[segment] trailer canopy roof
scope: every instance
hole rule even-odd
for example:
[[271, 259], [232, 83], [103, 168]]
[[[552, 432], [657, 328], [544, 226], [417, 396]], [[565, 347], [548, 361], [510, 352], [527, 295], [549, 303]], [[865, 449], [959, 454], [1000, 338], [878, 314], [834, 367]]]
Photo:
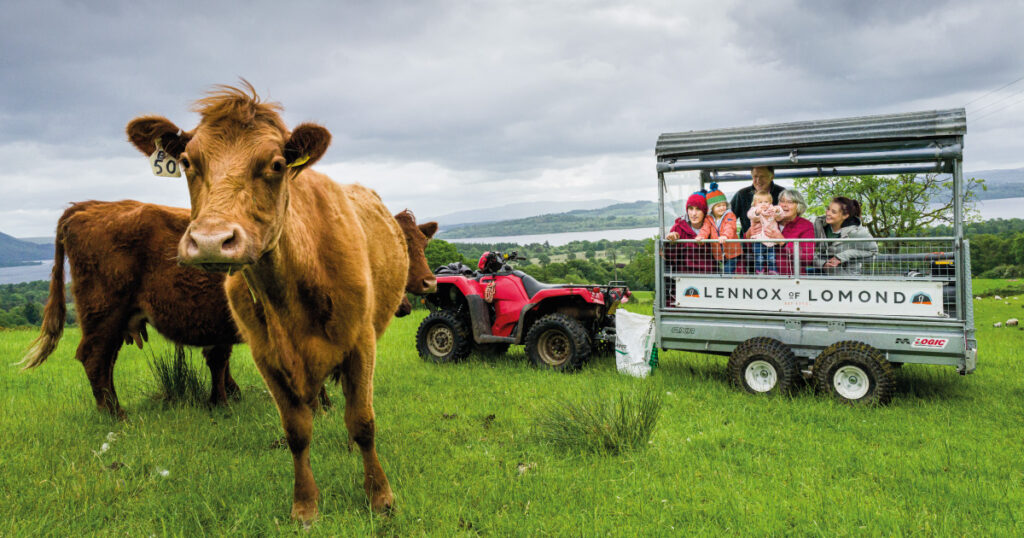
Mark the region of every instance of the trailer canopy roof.
[[[872, 173], [870, 167], [839, 171], [838, 167], [889, 165], [878, 169], [876, 173], [921, 172], [953, 172], [953, 161], [962, 158], [963, 135], [966, 131], [966, 116], [963, 108], [946, 110], [869, 116], [850, 118], [663, 134], [659, 136], [655, 150], [659, 172], [690, 170], [748, 170], [753, 166], [773, 166], [777, 168], [805, 169], [805, 172], [776, 173], [776, 177], [845, 174], [849, 172]], [[719, 179], [739, 179], [743, 176], [730, 175]], [[914, 165], [900, 169], [892, 165]]]

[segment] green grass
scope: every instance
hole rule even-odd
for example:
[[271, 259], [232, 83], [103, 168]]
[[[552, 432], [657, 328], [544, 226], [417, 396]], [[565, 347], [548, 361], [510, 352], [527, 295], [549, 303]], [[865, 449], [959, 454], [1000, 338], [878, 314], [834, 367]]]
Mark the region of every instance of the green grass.
[[[975, 303], [980, 349], [976, 374], [962, 378], [951, 368], [908, 365], [897, 371], [898, 392], [890, 406], [852, 409], [804, 389], [786, 398], [759, 398], [730, 388], [723, 357], [668, 352], [660, 354], [660, 367], [644, 381], [616, 374], [613, 357], [605, 355], [572, 376], [540, 371], [527, 365], [520, 346], [507, 356], [480, 358], [453, 365], [428, 364], [417, 358], [412, 339], [425, 310], [395, 321], [379, 344], [375, 389], [378, 452], [396, 495], [396, 512], [389, 518], [370, 514], [362, 487], [362, 467], [358, 450], [348, 451], [340, 388], [328, 388], [338, 407], [316, 418], [310, 458], [321, 493], [321, 518], [307, 534], [318, 536], [413, 536], [490, 535], [494, 536], [865, 535], [1021, 535], [1024, 531], [1024, 380], [1020, 374], [1024, 331], [991, 325], [1022, 314], [1020, 302], [984, 299]], [[169, 406], [156, 396], [158, 384], [149, 368], [150, 354], [172, 354], [173, 347], [154, 334], [146, 350], [123, 347], [114, 375], [127, 420], [117, 422], [97, 412], [82, 367], [72, 358], [80, 333], [70, 328], [51, 360], [27, 374], [13, 366], [36, 335], [28, 330], [0, 332], [0, 436], [0, 535], [307, 535], [289, 517], [293, 471], [278, 416], [244, 346], [236, 347], [231, 365], [242, 395], [228, 407]], [[548, 441], [539, 425], [551, 401], [616, 403], [619, 396], [649, 389], [660, 395], [660, 417], [645, 449], [612, 454]], [[199, 353], [190, 359], [208, 388], [209, 378]], [[629, 308], [650, 312], [647, 294], [639, 294]]]

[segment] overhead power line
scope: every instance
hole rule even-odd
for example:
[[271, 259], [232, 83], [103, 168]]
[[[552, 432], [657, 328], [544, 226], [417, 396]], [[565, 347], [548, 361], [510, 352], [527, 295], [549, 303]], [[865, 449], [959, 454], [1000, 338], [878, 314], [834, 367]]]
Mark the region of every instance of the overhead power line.
[[990, 95], [1000, 91], [1019, 82], [1024, 79], [1024, 76], [1021, 77], [998, 88], [990, 91], [985, 94], [965, 103], [964, 107], [982, 99]]
[[1024, 102], [1024, 97], [1021, 98], [1006, 105], [990, 111], [976, 118], [972, 118], [972, 122], [977, 122], [977, 121], [995, 114], [1018, 104]]
[[972, 110], [972, 113], [977, 113], [981, 111], [1003, 102], [1019, 94], [1024, 93], [1024, 89], [1019, 90], [1005, 96], [1000, 99], [991, 102], [976, 109]]

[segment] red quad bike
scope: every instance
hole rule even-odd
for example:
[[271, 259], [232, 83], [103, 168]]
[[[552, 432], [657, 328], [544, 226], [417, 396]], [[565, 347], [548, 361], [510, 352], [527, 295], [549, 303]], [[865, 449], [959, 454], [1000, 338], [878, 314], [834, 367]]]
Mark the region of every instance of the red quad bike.
[[573, 371], [582, 366], [598, 348], [613, 349], [615, 341], [614, 310], [632, 294], [624, 282], [613, 281], [607, 285], [545, 284], [522, 272], [511, 268], [507, 263], [519, 259], [516, 253], [487, 252], [480, 258], [477, 272], [458, 262], [436, 269], [437, 291], [424, 297], [430, 312], [418, 328], [415, 344], [422, 359], [440, 363], [462, 361], [473, 351], [495, 354], [506, 353], [510, 345], [525, 344], [526, 354], [536, 366], [557, 371]]

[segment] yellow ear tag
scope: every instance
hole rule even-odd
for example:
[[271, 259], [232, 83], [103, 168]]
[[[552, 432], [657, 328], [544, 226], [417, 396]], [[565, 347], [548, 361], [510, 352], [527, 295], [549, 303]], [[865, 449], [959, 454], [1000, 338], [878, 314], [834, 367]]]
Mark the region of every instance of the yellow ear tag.
[[181, 173], [178, 161], [175, 159], [162, 148], [162, 142], [159, 137], [154, 140], [156, 149], [149, 158], [153, 174], [159, 177], [180, 177]]
[[295, 161], [287, 165], [288, 167], [293, 168], [300, 166], [304, 164], [309, 161], [310, 157], [309, 155], [304, 155]]

